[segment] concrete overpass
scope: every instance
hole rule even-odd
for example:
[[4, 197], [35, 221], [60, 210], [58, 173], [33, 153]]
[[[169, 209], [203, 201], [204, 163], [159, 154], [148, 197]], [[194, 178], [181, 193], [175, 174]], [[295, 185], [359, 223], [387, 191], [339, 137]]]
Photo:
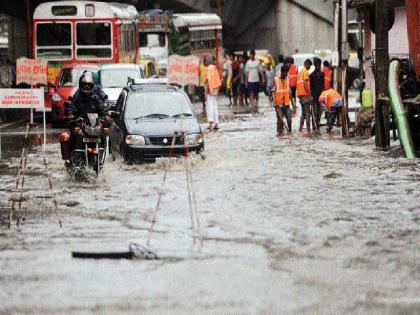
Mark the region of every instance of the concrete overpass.
[[[332, 48], [332, 21], [333, 7], [332, 0], [200, 0], [112, 0], [133, 4], [140, 10], [157, 7], [173, 10], [175, 12], [220, 12], [224, 25], [224, 47], [237, 50], [260, 49], [267, 48], [274, 54], [280, 53], [289, 54], [297, 50], [304, 52], [310, 52], [318, 48]], [[12, 49], [13, 57], [27, 54], [28, 48], [25, 39], [33, 11], [38, 4], [47, 0], [2, 0], [1, 13], [14, 17], [11, 28], [14, 33], [11, 41], [20, 44]], [[220, 2], [220, 11], [216, 6]]]

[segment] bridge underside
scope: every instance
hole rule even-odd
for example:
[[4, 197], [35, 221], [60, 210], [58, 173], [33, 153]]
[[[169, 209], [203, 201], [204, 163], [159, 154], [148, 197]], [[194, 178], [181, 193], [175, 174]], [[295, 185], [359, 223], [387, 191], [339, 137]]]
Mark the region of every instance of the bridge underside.
[[[220, 12], [224, 25], [224, 47], [239, 50], [268, 48], [275, 54], [280, 52], [289, 54], [292, 50], [292, 42], [293, 40], [293, 50], [298, 49], [302, 51], [311, 51], [320, 45], [324, 48], [329, 45], [327, 38], [319, 38], [319, 32], [323, 37], [332, 37], [327, 35], [331, 30], [332, 1], [318, 0], [220, 0], [221, 7], [217, 8], [218, 0], [102, 0], [108, 2], [119, 1], [134, 5], [140, 10], [152, 8], [170, 9], [176, 12]], [[0, 14], [6, 14], [14, 17], [14, 23], [15, 35], [13, 41], [18, 37], [21, 42], [11, 55], [16, 56], [28, 51], [26, 36], [33, 12], [37, 5], [48, 0], [3, 0], [0, 9]], [[305, 43], [309, 37], [311, 41], [320, 40], [320, 42]], [[318, 25], [311, 28], [310, 23]]]

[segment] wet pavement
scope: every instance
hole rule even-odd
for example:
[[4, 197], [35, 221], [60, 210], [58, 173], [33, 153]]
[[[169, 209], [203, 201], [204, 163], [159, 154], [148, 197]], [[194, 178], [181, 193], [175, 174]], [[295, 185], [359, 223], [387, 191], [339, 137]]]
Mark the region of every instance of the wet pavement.
[[[275, 138], [275, 115], [263, 98], [258, 115], [241, 114], [233, 116], [229, 108], [223, 105], [221, 111], [224, 121], [219, 132], [206, 135], [206, 160], [194, 155], [191, 159], [193, 182], [201, 228], [192, 232], [184, 162], [159, 160], [156, 164], [127, 166], [121, 160], [109, 161], [99, 180], [89, 183], [76, 183], [65, 174], [59, 154], [59, 144], [48, 144], [47, 155], [54, 188], [59, 204], [59, 213], [53, 213], [46, 177], [42, 175], [39, 152], [30, 156], [34, 162], [24, 195], [25, 220], [20, 226], [0, 227], [0, 314], [24, 313], [37, 314], [140, 314], [420, 314], [420, 205], [420, 162], [405, 160], [396, 142], [388, 152], [375, 151], [373, 140], [342, 140], [324, 135], [313, 139], [302, 137], [295, 129], [293, 138]], [[162, 259], [154, 261], [134, 260], [80, 260], [71, 258], [71, 251], [126, 251], [130, 242], [145, 245], [152, 215], [158, 198], [165, 167], [169, 170], [150, 243], [151, 247]], [[12, 194], [15, 177], [13, 172], [1, 172], [0, 206], [5, 206]], [[7, 170], [17, 164], [16, 158], [3, 164]], [[193, 234], [202, 239], [202, 246], [193, 242]], [[59, 228], [58, 217], [63, 221], [63, 227]]]

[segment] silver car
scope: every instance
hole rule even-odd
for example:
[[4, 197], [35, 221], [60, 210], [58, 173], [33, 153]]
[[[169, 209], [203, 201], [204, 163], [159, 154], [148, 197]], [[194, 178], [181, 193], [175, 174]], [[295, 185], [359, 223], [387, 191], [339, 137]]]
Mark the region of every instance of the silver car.
[[123, 88], [127, 86], [128, 81], [131, 79], [135, 81], [138, 81], [145, 78], [144, 72], [139, 65], [135, 64], [103, 64], [99, 69], [98, 74], [98, 78], [99, 84], [102, 88], [105, 94], [107, 94], [110, 105], [115, 104]]

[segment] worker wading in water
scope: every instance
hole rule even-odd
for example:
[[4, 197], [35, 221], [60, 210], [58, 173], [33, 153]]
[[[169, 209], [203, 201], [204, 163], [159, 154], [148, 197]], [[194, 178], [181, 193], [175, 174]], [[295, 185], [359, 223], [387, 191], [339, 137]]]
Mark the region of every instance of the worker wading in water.
[[292, 57], [286, 57], [285, 62], [285, 64], [288, 68], [288, 76], [290, 85], [291, 93], [291, 101], [293, 108], [293, 117], [295, 117], [297, 112], [296, 98], [297, 82], [298, 70], [296, 66], [295, 64], [294, 66], [294, 58]]
[[327, 132], [331, 132], [332, 131], [335, 120], [342, 110], [343, 101], [342, 97], [339, 93], [332, 89], [331, 89], [324, 91], [319, 98], [319, 104], [320, 104], [326, 107], [327, 117]]
[[288, 75], [288, 68], [285, 64], [281, 68], [281, 72], [280, 76], [276, 75], [274, 79], [274, 85], [272, 90], [273, 100], [273, 104], [276, 112], [277, 120], [277, 136], [281, 136], [284, 130], [283, 117], [285, 117], [287, 121], [287, 131], [290, 135], [292, 131], [292, 122], [291, 111], [290, 107], [291, 99], [290, 85]]
[[311, 96], [309, 70], [312, 65], [312, 61], [310, 59], [306, 59], [304, 63], [304, 68], [299, 72], [297, 82], [297, 96], [300, 102], [302, 110], [300, 121], [299, 131], [302, 132], [305, 120], [308, 134], [311, 130], [311, 109], [313, 104], [313, 100]]

